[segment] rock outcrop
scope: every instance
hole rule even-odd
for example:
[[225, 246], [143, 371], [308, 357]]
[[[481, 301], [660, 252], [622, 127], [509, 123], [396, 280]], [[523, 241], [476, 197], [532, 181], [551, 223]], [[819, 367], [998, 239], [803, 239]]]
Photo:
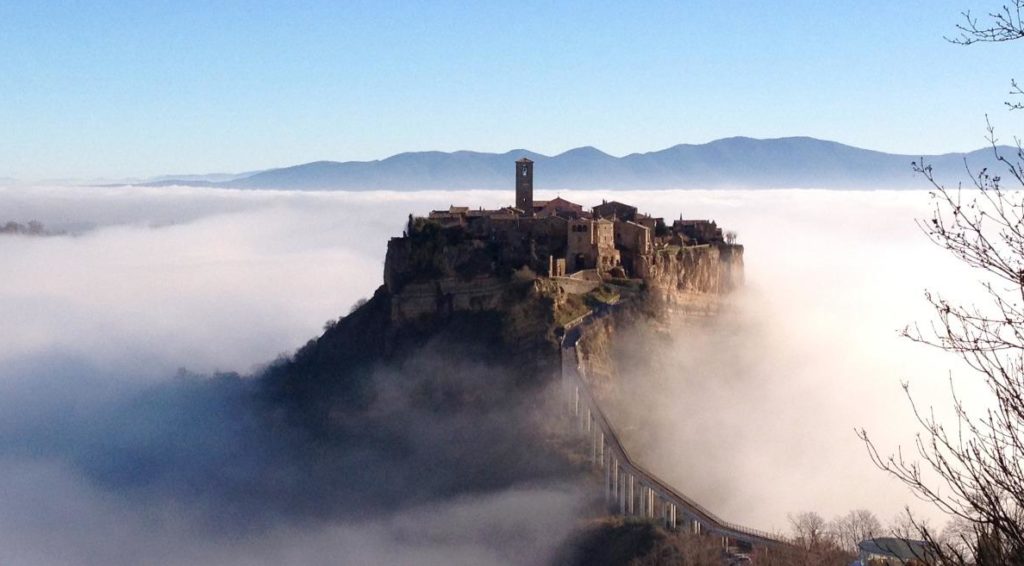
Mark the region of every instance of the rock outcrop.
[[[458, 227], [439, 229], [393, 239], [389, 242], [384, 274], [384, 290], [390, 295], [391, 319], [396, 322], [457, 312], [500, 311], [508, 306], [507, 293], [513, 284], [534, 281], [538, 296], [550, 300], [555, 308], [565, 305], [567, 297], [574, 296], [585, 302], [601, 287], [608, 287], [607, 292], [641, 303], [636, 306], [653, 314], [667, 307], [711, 309], [717, 297], [743, 285], [743, 249], [741, 245], [723, 243], [688, 246], [665, 246], [656, 249], [637, 266], [637, 277], [621, 279], [589, 269], [569, 276], [547, 277], [534, 272], [536, 263], [518, 253], [506, 253], [499, 247], [485, 244], [478, 239], [466, 238]], [[551, 321], [559, 321], [556, 313]]]

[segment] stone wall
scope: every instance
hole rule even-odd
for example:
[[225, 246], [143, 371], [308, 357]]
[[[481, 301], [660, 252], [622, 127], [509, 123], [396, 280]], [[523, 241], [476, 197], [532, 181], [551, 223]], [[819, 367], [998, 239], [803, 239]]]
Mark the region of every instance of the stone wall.
[[561, 291], [565, 293], [582, 295], [591, 291], [601, 285], [601, 281], [570, 277], [552, 277], [551, 280], [555, 282]]

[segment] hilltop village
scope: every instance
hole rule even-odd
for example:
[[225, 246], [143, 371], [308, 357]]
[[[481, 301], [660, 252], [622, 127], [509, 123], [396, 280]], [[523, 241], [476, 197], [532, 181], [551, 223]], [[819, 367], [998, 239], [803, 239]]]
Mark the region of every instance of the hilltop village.
[[385, 286], [394, 298], [392, 304], [393, 318], [400, 319], [441, 311], [470, 310], [492, 310], [492, 298], [512, 275], [554, 283], [560, 296], [591, 293], [600, 287], [655, 291], [671, 302], [678, 302], [688, 293], [717, 295], [739, 284], [742, 279], [742, 248], [712, 220], [675, 219], [670, 226], [663, 218], [641, 213], [634, 205], [606, 200], [590, 209], [562, 198], [544, 201], [534, 199], [534, 162], [526, 158], [515, 161], [515, 205], [494, 210], [457, 206], [431, 212], [425, 217], [410, 216], [404, 234], [389, 241], [385, 270]]
[[[669, 225], [663, 218], [641, 213], [636, 206], [608, 200], [588, 209], [562, 198], [535, 201], [532, 160], [515, 161], [515, 203], [493, 211], [458, 205], [409, 218], [403, 234], [388, 240], [383, 286], [286, 361], [268, 372], [271, 395], [299, 408], [295, 417], [316, 431], [340, 430], [348, 436], [362, 417], [368, 429], [394, 431], [396, 423], [415, 423], [427, 414], [443, 423], [443, 432], [414, 437], [431, 443], [413, 452], [430, 453], [429, 465], [409, 466], [404, 446], [399, 453], [399, 487], [404, 473], [428, 476], [444, 467], [471, 471], [457, 483], [460, 487], [499, 478], [569, 477], [590, 469], [594, 485], [603, 484], [604, 506], [595, 498], [594, 513], [644, 517], [665, 529], [722, 536], [713, 547], [767, 540], [761, 535], [726, 523], [686, 498], [631, 459], [600, 405], [622, 398], [626, 383], [619, 368], [635, 368], [646, 351], [623, 357], [616, 341], [623, 333], [648, 329], [665, 334], [673, 332], [667, 314], [700, 317], [714, 314], [717, 299], [743, 282], [743, 250], [711, 220], [675, 220]], [[535, 408], [571, 408], [570, 419], [538, 417]], [[403, 415], [388, 421], [379, 420], [380, 406], [400, 407]], [[559, 422], [579, 425], [562, 434]], [[414, 441], [401, 437], [396, 444], [415, 447]], [[382, 390], [389, 403], [374, 402]], [[463, 423], [474, 423], [473, 431], [465, 430]]]

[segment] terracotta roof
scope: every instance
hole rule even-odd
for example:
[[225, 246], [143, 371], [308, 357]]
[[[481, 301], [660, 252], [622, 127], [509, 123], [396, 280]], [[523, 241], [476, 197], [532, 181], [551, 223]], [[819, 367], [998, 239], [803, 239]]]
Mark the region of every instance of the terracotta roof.
[[582, 207], [582, 206], [562, 198], [559, 196], [555, 197], [557, 198], [547, 202], [553, 203], [557, 202], [566, 204], [578, 207]]

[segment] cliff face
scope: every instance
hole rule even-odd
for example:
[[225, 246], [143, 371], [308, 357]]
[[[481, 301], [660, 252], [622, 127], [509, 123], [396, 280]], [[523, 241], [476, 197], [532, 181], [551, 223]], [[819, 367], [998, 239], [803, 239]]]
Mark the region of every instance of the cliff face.
[[[384, 275], [385, 287], [391, 297], [391, 316], [394, 321], [411, 320], [421, 317], [458, 312], [500, 311], [507, 303], [505, 298], [511, 280], [523, 281], [536, 278], [534, 262], [527, 261], [520, 252], [512, 255], [502, 248], [483, 244], [478, 240], [460, 238], [459, 231], [449, 229], [392, 239], [389, 243]], [[715, 297], [729, 292], [743, 285], [743, 247], [739, 245], [719, 244], [692, 246], [669, 246], [657, 250], [638, 265], [639, 278], [631, 282], [643, 286], [647, 301], [659, 304], [649, 308], [654, 312], [664, 306], [689, 308], [695, 305], [705, 305]], [[585, 295], [597, 285], [582, 279], [554, 277], [559, 294]], [[608, 280], [613, 285], [621, 282]]]
[[416, 231], [413, 235], [400, 238], [393, 238], [389, 241], [384, 271], [384, 288], [390, 297], [392, 322], [400, 323], [437, 315], [446, 316], [456, 312], [500, 311], [510, 307], [509, 293], [534, 279], [534, 273], [523, 263], [529, 263], [517, 250], [514, 254], [508, 248], [469, 238], [459, 229], [438, 229], [432, 226]]
[[618, 334], [640, 326], [668, 332], [668, 317], [673, 315], [701, 318], [714, 315], [727, 294], [741, 287], [744, 281], [743, 262], [743, 247], [736, 245], [698, 246], [659, 250], [644, 277], [644, 292], [616, 308], [612, 314], [594, 321], [577, 347], [590, 385], [599, 398], [615, 398], [622, 386], [621, 377], [629, 368], [614, 355], [616, 338]]
[[686, 301], [688, 296], [693, 294], [722, 295], [743, 285], [743, 247], [738, 245], [703, 245], [687, 247], [669, 247], [655, 252], [652, 262], [644, 274], [644, 280], [653, 292], [660, 294], [662, 299], [671, 304]]

